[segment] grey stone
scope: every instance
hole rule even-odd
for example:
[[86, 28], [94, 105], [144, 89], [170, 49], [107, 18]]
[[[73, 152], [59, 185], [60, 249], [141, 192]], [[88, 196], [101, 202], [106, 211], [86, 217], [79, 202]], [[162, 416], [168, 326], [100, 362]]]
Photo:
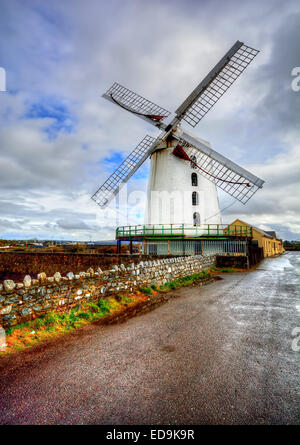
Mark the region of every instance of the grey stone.
[[17, 283], [16, 286], [17, 289], [22, 289], [24, 286], [25, 285], [21, 283]]
[[45, 296], [46, 292], [46, 288], [44, 287], [40, 287], [37, 291], [37, 295], [41, 296]]
[[10, 313], [12, 309], [12, 305], [9, 305], [5, 307], [0, 310], [0, 314], [3, 315], [9, 314]]
[[74, 273], [73, 272], [69, 272], [68, 274], [67, 272], [67, 277], [69, 280], [73, 280], [74, 278]]
[[53, 283], [54, 281], [54, 277], [48, 277], [47, 280], [49, 283]]
[[103, 273], [101, 268], [99, 266], [97, 269], [97, 273], [100, 274], [102, 274]]
[[16, 283], [12, 280], [4, 280], [3, 284], [4, 286], [5, 291], [8, 292], [12, 292], [16, 286]]
[[24, 278], [23, 283], [25, 287], [30, 287], [32, 283], [32, 280], [30, 275], [26, 275]]
[[18, 289], [17, 294], [21, 296], [25, 294], [25, 292], [22, 288], [21, 290], [19, 290]]
[[33, 298], [32, 295], [28, 294], [27, 294], [23, 296], [23, 300], [25, 301], [29, 301]]
[[60, 272], [56, 272], [53, 277], [55, 282], [58, 283], [60, 282], [62, 277], [61, 276]]
[[5, 315], [3, 318], [4, 321], [11, 321], [16, 319], [16, 316], [11, 314], [9, 315]]
[[34, 311], [38, 311], [37, 312], [42, 310], [42, 306], [40, 305], [34, 305], [33, 308]]
[[89, 273], [92, 278], [94, 275], [94, 270], [91, 266], [89, 269], [88, 267], [87, 273]]
[[42, 282], [46, 281], [47, 279], [46, 273], [42, 272], [37, 275], [37, 279]]
[[21, 310], [21, 314], [22, 316], [26, 316], [32, 314], [32, 309], [28, 308], [25, 308]]
[[10, 304], [18, 303], [19, 299], [18, 297], [14, 295], [14, 296], [8, 299], [4, 302], [5, 305]]

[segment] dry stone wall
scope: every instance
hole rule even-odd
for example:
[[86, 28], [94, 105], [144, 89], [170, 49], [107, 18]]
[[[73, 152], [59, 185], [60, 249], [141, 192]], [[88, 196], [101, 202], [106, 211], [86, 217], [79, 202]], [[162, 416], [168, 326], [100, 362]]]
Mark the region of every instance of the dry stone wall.
[[132, 293], [141, 287], [147, 287], [153, 284], [158, 286], [178, 278], [208, 269], [216, 264], [215, 254], [205, 256], [189, 256], [142, 261], [137, 264], [132, 263], [128, 265], [113, 265], [110, 270], [102, 271], [99, 267], [96, 271], [90, 267], [87, 271], [76, 274], [70, 272], [63, 276], [58, 272], [48, 278], [44, 272], [38, 274], [37, 279], [33, 279], [27, 274], [22, 283], [16, 283], [12, 280], [6, 280], [0, 284], [0, 325], [5, 328], [37, 317], [49, 311], [56, 310], [66, 310], [82, 302], [98, 300], [100, 298], [125, 293]]

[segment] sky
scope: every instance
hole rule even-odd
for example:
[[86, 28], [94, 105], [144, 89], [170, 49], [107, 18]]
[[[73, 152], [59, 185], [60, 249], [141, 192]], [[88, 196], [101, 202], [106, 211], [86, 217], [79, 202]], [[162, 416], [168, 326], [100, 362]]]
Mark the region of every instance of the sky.
[[159, 133], [154, 127], [103, 99], [101, 95], [116, 81], [173, 112], [232, 45], [237, 39], [261, 51], [249, 67], [193, 131], [195, 135], [209, 141], [214, 149], [265, 180], [265, 184], [245, 206], [227, 195], [220, 193], [223, 223], [229, 223], [238, 218], [266, 230], [276, 230], [280, 238], [287, 239], [300, 239], [300, 91], [292, 87], [292, 70], [300, 65], [300, 5], [298, 0], [277, 1], [157, 0], [48, 0], [0, 0], [0, 66], [6, 71], [6, 92], [0, 92], [0, 238], [13, 239], [35, 238], [42, 239], [90, 240], [114, 239], [116, 225], [123, 221], [127, 211], [129, 224], [143, 224], [144, 200], [139, 198], [146, 189], [149, 161], [129, 180], [128, 191], [136, 192], [127, 209], [114, 210], [113, 204], [104, 212], [89, 198], [146, 134], [156, 137]]

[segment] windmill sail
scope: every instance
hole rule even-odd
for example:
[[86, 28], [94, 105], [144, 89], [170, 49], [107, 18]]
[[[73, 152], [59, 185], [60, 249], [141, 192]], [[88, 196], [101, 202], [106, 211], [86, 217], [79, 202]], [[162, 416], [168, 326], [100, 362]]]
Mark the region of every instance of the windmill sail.
[[130, 90], [115, 82], [103, 96], [105, 99], [109, 100], [125, 109], [130, 112], [135, 114], [139, 117], [155, 125], [160, 128], [165, 128], [166, 125], [161, 122], [162, 120], [170, 115], [170, 112]]
[[199, 122], [215, 104], [249, 65], [259, 51], [249, 47], [241, 42], [237, 41], [233, 46], [203, 80], [187, 98], [176, 111], [178, 118], [184, 120], [194, 128]]
[[109, 177], [94, 194], [92, 198], [100, 207], [105, 208], [117, 193], [122, 185], [129, 180], [129, 179], [144, 162], [155, 148], [161, 141], [160, 139], [156, 139], [148, 135], [146, 135], [142, 141], [138, 145], [121, 164]]
[[183, 148], [191, 159], [195, 159], [195, 162], [199, 168], [199, 173], [214, 183], [220, 188], [244, 204], [250, 199], [259, 188], [262, 188], [264, 181], [238, 165], [229, 159], [213, 150], [210, 146], [205, 144], [197, 138], [183, 130], [180, 134], [178, 141]]

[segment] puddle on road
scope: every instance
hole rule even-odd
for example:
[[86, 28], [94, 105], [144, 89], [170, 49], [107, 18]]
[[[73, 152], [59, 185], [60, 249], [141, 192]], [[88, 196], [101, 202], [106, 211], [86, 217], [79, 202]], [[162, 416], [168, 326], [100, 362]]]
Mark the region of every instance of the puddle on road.
[[173, 352], [175, 351], [175, 347], [172, 345], [166, 345], [162, 347], [161, 350], [161, 351], [168, 352]]

